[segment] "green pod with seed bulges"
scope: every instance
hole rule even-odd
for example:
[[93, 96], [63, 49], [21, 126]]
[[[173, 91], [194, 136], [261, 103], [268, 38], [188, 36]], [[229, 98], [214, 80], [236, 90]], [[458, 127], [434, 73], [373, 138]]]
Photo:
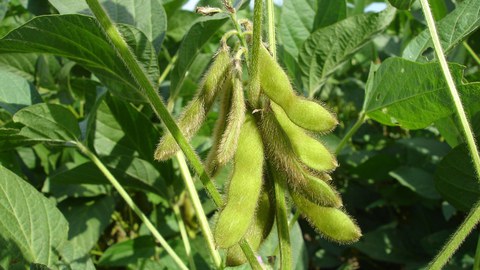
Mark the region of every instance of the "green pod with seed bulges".
[[[272, 229], [274, 223], [275, 217], [275, 212], [272, 206], [269, 198], [267, 192], [262, 192], [262, 193], [259, 199], [259, 203], [255, 215], [255, 217], [247, 232], [243, 238], [249, 243], [253, 250], [253, 251], [257, 251], [262, 243], [267, 237], [270, 233]], [[237, 266], [248, 262], [239, 244], [237, 244], [232, 247], [228, 249], [226, 259], [226, 266]]]
[[[187, 140], [190, 140], [197, 131], [198, 131], [205, 120], [208, 112], [211, 108], [217, 95], [226, 84], [228, 84], [225, 79], [228, 75], [231, 64], [231, 60], [229, 50], [227, 46], [221, 46], [218, 52], [200, 84], [197, 93], [190, 103], [185, 107], [177, 122], [180, 129]], [[165, 160], [171, 157], [180, 149], [170, 132], [167, 132], [161, 139], [154, 154], [155, 160]]]
[[260, 46], [259, 59], [258, 59], [260, 74], [260, 83], [262, 90], [269, 98], [280, 106], [285, 112], [292, 122], [299, 126], [308, 130], [319, 132], [324, 132], [332, 130], [338, 123], [333, 114], [317, 102], [305, 99], [296, 95], [291, 85], [289, 78], [282, 68], [270, 54], [264, 46]]
[[234, 166], [227, 190], [226, 204], [219, 214], [214, 231], [214, 236], [216, 244], [221, 248], [228, 248], [238, 243], [245, 234], [253, 220], [261, 190], [263, 173], [264, 151], [261, 136], [257, 128], [255, 121], [251, 115], [247, 114], [244, 124], [242, 126], [236, 152], [234, 156]]
[[288, 181], [288, 186], [291, 193], [296, 193], [300, 194], [312, 202], [316, 204], [321, 206], [332, 207], [338, 208], [342, 206], [342, 202], [341, 198], [336, 190], [324, 180], [317, 177], [309, 174], [306, 171], [304, 175], [306, 181], [305, 181], [300, 185], [294, 185], [292, 181]]
[[346, 244], [355, 242], [362, 236], [360, 229], [356, 224], [354, 220], [343, 211], [337, 208], [320, 206], [310, 201], [296, 192], [290, 192], [291, 196], [295, 204], [313, 227], [326, 238], [339, 243]]
[[338, 164], [335, 158], [322, 143], [308, 135], [303, 129], [292, 122], [288, 117], [281, 107], [271, 101], [270, 105], [280, 125], [287, 135], [294, 151], [302, 162], [309, 167], [318, 171], [330, 171], [336, 168]]

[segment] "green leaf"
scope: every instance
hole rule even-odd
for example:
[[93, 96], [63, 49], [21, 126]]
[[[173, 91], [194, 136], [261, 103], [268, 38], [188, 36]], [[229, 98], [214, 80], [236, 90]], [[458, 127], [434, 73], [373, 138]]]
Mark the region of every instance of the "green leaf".
[[[164, 9], [162, 5], [163, 0], [150, 0], [146, 1], [142, 0], [118, 0], [114, 1], [106, 0], [101, 0], [100, 2], [106, 10], [108, 15], [114, 22], [128, 24], [136, 27], [143, 32], [154, 45], [155, 49], [159, 52], [167, 27], [167, 17]], [[71, 0], [49, 0], [50, 3], [58, 10], [60, 14], [79, 14], [93, 15], [85, 1]]]
[[[428, 126], [437, 120], [453, 114], [454, 109], [442, 71], [438, 63], [418, 63], [399, 58], [389, 58], [380, 65], [372, 68], [366, 87], [366, 94], [363, 109], [369, 117], [385, 125], [398, 125], [410, 129], [420, 129]], [[480, 99], [480, 83], [461, 84], [463, 67], [457, 64], [450, 64], [450, 69], [466, 107], [470, 107], [474, 103]]]
[[392, 6], [396, 7], [397, 9], [406, 10], [410, 9], [415, 0], [388, 0]]
[[55, 104], [48, 104], [43, 103], [27, 107], [19, 111], [13, 116], [13, 120], [26, 126], [21, 129], [20, 135], [33, 139], [39, 139], [47, 141], [60, 143], [69, 142], [74, 142], [80, 139], [80, 129], [76, 118], [71, 111], [63, 106]]
[[278, 32], [279, 39], [280, 39], [284, 49], [286, 51], [296, 59], [300, 51], [305, 40], [309, 37], [311, 33], [320, 28], [330, 25], [346, 18], [346, 1], [342, 0], [333, 1], [329, 0], [297, 0], [293, 1], [285, 1], [283, 5]]
[[36, 63], [39, 55], [34, 53], [10, 53], [6, 54], [0, 54], [0, 70], [10, 72], [26, 79], [31, 82], [34, 81]]
[[131, 240], [127, 240], [113, 245], [107, 249], [99, 259], [98, 264], [102, 266], [125, 266], [129, 264], [135, 263], [139, 260], [145, 258], [149, 258], [155, 254], [155, 247], [156, 247], [154, 239], [150, 236], [141, 236]]
[[[53, 202], [49, 200], [18, 176], [2, 166], [0, 166], [0, 241], [8, 241], [8, 243], [0, 243], [0, 246], [5, 247], [11, 251], [10, 256], [17, 256], [21, 254], [26, 263], [34, 262], [52, 266], [58, 259], [58, 253], [63, 243], [67, 241], [68, 224], [64, 217], [56, 207]], [[14, 253], [18, 250], [20, 254]]]
[[388, 26], [395, 16], [395, 9], [391, 8], [385, 10], [377, 14], [364, 14], [350, 17], [327, 27], [315, 31], [305, 42], [299, 54], [299, 62], [302, 74], [303, 83], [309, 93], [315, 93], [323, 84], [327, 77], [334, 72], [346, 61], [364, 45], [371, 41], [372, 37], [381, 32]]
[[211, 17], [203, 17], [199, 18], [186, 34], [182, 42], [178, 51], [178, 60], [171, 73], [171, 88], [173, 93], [176, 93], [182, 86], [186, 76], [186, 74], [196, 57], [203, 47], [228, 19], [225, 14], [218, 14]]
[[36, 144], [45, 141], [41, 139], [32, 139], [23, 135], [20, 134], [20, 130], [18, 129], [6, 128], [0, 128], [0, 152], [3, 151], [11, 150], [19, 146], [28, 146]]
[[[441, 20], [437, 22], [437, 28], [442, 47], [446, 53], [447, 53], [477, 29], [480, 27], [480, 0], [465, 0], [458, 5], [457, 8]], [[426, 29], [413, 39], [410, 42], [403, 52], [403, 58], [414, 61], [423, 61], [428, 60], [422, 55], [430, 49], [434, 47], [428, 30]]]
[[[129, 100], [137, 101], [144, 100], [142, 95], [139, 91], [140, 88], [125, 66], [124, 62], [119, 58], [102, 31], [98, 26], [94, 18], [81, 15], [50, 15], [35, 18], [11, 32], [0, 40], [0, 53], [12, 53], [16, 52], [31, 53], [48, 53], [65, 57], [77, 62], [92, 72], [115, 94]], [[154, 84], [159, 76], [158, 66], [154, 49], [144, 34], [131, 26], [123, 25], [118, 25], [119, 29], [151, 80]]]
[[2, 20], [3, 19], [5, 15], [8, 10], [8, 1], [1, 1], [0, 4], [0, 20]]
[[406, 187], [423, 197], [431, 199], [439, 199], [440, 197], [434, 186], [434, 176], [431, 174], [421, 169], [413, 167], [401, 167], [391, 172], [390, 171], [390, 175], [397, 180], [401, 184]]
[[34, 86], [25, 79], [19, 76], [9, 72], [1, 71], [0, 69], [0, 106], [13, 115], [19, 110], [27, 106], [41, 102], [43, 101]]
[[153, 161], [153, 154], [160, 136], [159, 133], [148, 118], [131, 105], [117, 98], [106, 96], [104, 101], [98, 107], [96, 114], [94, 146], [99, 155], [108, 156], [125, 155], [138, 156], [145, 160]]
[[465, 144], [463, 144], [456, 147], [448, 154], [444, 158], [437, 167], [437, 170], [435, 176], [435, 185], [438, 191], [442, 196], [446, 200], [455, 207], [460, 210], [467, 211], [477, 202], [480, 195], [480, 190], [469, 152]]

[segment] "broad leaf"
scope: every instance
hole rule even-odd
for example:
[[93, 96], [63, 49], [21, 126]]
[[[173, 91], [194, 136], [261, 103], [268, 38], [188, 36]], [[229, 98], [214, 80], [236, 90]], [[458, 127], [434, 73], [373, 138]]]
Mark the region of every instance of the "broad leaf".
[[388, 0], [392, 6], [396, 7], [398, 9], [406, 10], [410, 9], [411, 6], [415, 0]]
[[30, 53], [29, 54], [23, 53], [11, 53], [7, 54], [0, 54], [0, 70], [10, 72], [22, 77], [26, 79], [31, 82], [34, 80], [35, 71], [35, 67], [37, 60], [39, 56], [38, 54]]
[[7, 169], [0, 165], [0, 242], [3, 241], [0, 245], [10, 251], [9, 255], [11, 259], [23, 260], [27, 263], [35, 262], [51, 266], [58, 261], [58, 252], [61, 248], [62, 244], [67, 241], [68, 224], [64, 217], [54, 204], [21, 178]]
[[372, 37], [381, 32], [388, 26], [393, 19], [395, 14], [395, 9], [390, 8], [377, 14], [364, 14], [351, 17], [329, 26], [318, 30], [311, 35], [305, 42], [299, 54], [299, 62], [302, 73], [302, 78], [304, 86], [310, 94], [316, 92], [321, 86], [329, 75], [335, 71], [365, 44], [371, 41]]
[[[400, 58], [389, 58], [378, 67], [373, 67], [367, 83], [364, 110], [369, 117], [385, 125], [398, 125], [410, 129], [420, 129], [428, 126], [437, 120], [453, 114], [454, 109], [442, 71], [438, 63], [428, 63], [424, 64], [413, 62]], [[467, 108], [480, 99], [480, 83], [461, 84], [463, 67], [457, 64], [451, 64], [450, 69]]]
[[23, 135], [20, 134], [20, 130], [18, 129], [6, 128], [0, 128], [0, 152], [3, 151], [11, 150], [19, 146], [26, 146], [33, 145], [37, 143], [43, 142], [45, 140], [39, 139], [32, 139]]
[[202, 48], [209, 40], [220, 28], [228, 19], [224, 14], [218, 14], [211, 17], [203, 17], [199, 18], [186, 34], [180, 46], [178, 53], [178, 59], [176, 64], [172, 70], [171, 77], [171, 91], [176, 92], [182, 87], [185, 78], [189, 69], [198, 53], [200, 52]]
[[[155, 49], [159, 52], [167, 27], [167, 17], [164, 9], [162, 5], [163, 0], [134, 0], [119, 0], [115, 1], [105, 0], [101, 0], [100, 2], [106, 10], [109, 16], [114, 22], [128, 24], [136, 27], [144, 33], [154, 45]], [[93, 15], [85, 1], [71, 0], [49, 0], [52, 5], [58, 10], [60, 14], [73, 14], [77, 13], [89, 15]]]
[[100, 258], [98, 264], [102, 266], [125, 266], [129, 264], [135, 263], [141, 259], [145, 259], [151, 257], [155, 254], [155, 249], [156, 245], [154, 239], [150, 236], [141, 236], [134, 239], [121, 242], [115, 244], [108, 248], [103, 254]]
[[[35, 18], [11, 32], [0, 40], [0, 53], [12, 53], [17, 52], [30, 53], [34, 52], [53, 54], [68, 58], [79, 63], [92, 72], [112, 91], [123, 98], [136, 101], [144, 99], [139, 90], [140, 88], [105, 36], [96, 23], [94, 18], [82, 15], [50, 15]], [[125, 25], [118, 25], [119, 29], [139, 61], [148, 74], [152, 82], [156, 82], [159, 75], [158, 66], [154, 49], [146, 36], [133, 27]]]
[[[439, 36], [443, 50], [447, 53], [463, 40], [470, 34], [480, 27], [480, 0], [465, 0], [459, 4], [457, 8], [437, 23], [437, 27]], [[405, 49], [403, 53], [403, 58], [414, 61], [421, 61], [427, 60], [422, 56], [429, 48], [433, 48], [430, 35], [428, 29], [426, 29], [411, 41]]]
[[440, 197], [434, 186], [434, 179], [433, 175], [421, 169], [412, 167], [401, 167], [393, 171], [389, 174], [401, 184], [406, 187], [423, 197], [431, 199], [439, 199]]
[[465, 144], [463, 144], [454, 148], [439, 164], [435, 176], [435, 185], [442, 197], [459, 210], [467, 211], [477, 202], [480, 195], [480, 189], [476, 175], [469, 152]]
[[320, 28], [330, 25], [346, 18], [346, 1], [342, 0], [330, 1], [332, 0], [289, 0], [284, 2], [282, 9], [278, 31], [278, 35], [284, 50], [286, 51], [296, 59], [301, 48], [305, 40], [309, 37], [311, 33]]
[[54, 142], [74, 142], [80, 139], [80, 129], [76, 118], [70, 110], [63, 106], [55, 104], [48, 104], [42, 103], [27, 107], [19, 111], [13, 116], [13, 121], [26, 125], [24, 126], [19, 134], [32, 139], [39, 139]]
[[0, 106], [10, 113], [15, 114], [19, 110], [25, 107], [43, 101], [34, 86], [25, 79], [19, 76], [9, 72], [1, 71], [0, 69]]

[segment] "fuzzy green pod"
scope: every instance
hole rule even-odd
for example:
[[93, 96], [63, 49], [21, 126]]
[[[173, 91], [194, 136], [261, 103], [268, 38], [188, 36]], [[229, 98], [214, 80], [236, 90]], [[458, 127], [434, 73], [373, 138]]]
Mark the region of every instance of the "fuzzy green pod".
[[[274, 223], [275, 217], [275, 213], [274, 209], [271, 205], [271, 203], [267, 193], [263, 191], [259, 199], [259, 204], [256, 211], [255, 217], [247, 232], [244, 237], [248, 242], [254, 251], [257, 251], [260, 246], [270, 233], [272, 229]], [[226, 265], [229, 266], [237, 266], [243, 264], [247, 262], [247, 260], [239, 245], [237, 244], [227, 250]]]
[[292, 185], [292, 181], [288, 181], [288, 186], [291, 193], [298, 193], [300, 194], [309, 200], [321, 206], [332, 207], [338, 208], [342, 206], [342, 201], [337, 191], [330, 185], [322, 179], [306, 173], [304, 175], [306, 180], [303, 185]]
[[260, 194], [262, 183], [264, 155], [262, 140], [254, 119], [247, 113], [245, 122], [242, 126], [236, 152], [234, 156], [234, 169], [228, 187], [225, 207], [221, 210], [215, 227], [214, 236], [217, 245], [221, 248], [228, 248], [239, 242], [248, 229], [254, 217], [255, 211]]
[[280, 125], [287, 135], [294, 151], [302, 162], [309, 167], [318, 171], [329, 171], [335, 169], [338, 165], [338, 164], [335, 158], [322, 143], [308, 135], [303, 129], [292, 122], [288, 117], [281, 107], [271, 101], [270, 105]]
[[[221, 46], [213, 62], [210, 66], [198, 88], [196, 95], [188, 105], [184, 109], [177, 122], [180, 129], [188, 141], [189, 141], [200, 128], [213, 104], [217, 95], [224, 86], [229, 83], [225, 79], [231, 65], [231, 60], [229, 50], [227, 46]], [[154, 154], [155, 160], [165, 160], [171, 157], [180, 149], [170, 132], [167, 132], [161, 139]]]
[[336, 208], [320, 206], [312, 202], [295, 192], [290, 192], [292, 198], [298, 208], [307, 219], [313, 227], [317, 229], [322, 235], [329, 239], [339, 243], [352, 243], [357, 241], [362, 236], [360, 229], [356, 224], [354, 220], [341, 210]]
[[312, 131], [323, 132], [332, 130], [338, 123], [334, 115], [320, 104], [316, 102], [297, 96], [294, 91], [287, 75], [276, 61], [270, 54], [264, 46], [260, 47], [259, 58], [260, 82], [263, 92], [283, 109], [293, 123], [301, 127]]

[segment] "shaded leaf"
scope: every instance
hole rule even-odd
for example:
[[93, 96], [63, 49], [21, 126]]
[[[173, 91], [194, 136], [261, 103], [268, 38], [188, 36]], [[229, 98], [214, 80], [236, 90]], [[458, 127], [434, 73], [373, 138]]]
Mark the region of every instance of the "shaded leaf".
[[401, 184], [406, 187], [423, 197], [431, 199], [438, 199], [441, 197], [436, 190], [434, 184], [434, 176], [431, 174], [421, 169], [413, 167], [402, 167], [390, 172], [390, 175], [397, 180]]
[[10, 113], [13, 114], [19, 110], [27, 106], [41, 102], [42, 100], [35, 87], [31, 84], [25, 79], [19, 76], [9, 72], [0, 71], [0, 106]]
[[302, 73], [302, 78], [304, 86], [310, 93], [314, 93], [324, 82], [326, 78], [336, 70], [365, 44], [371, 41], [372, 37], [381, 32], [388, 26], [395, 16], [395, 9], [391, 8], [385, 10], [377, 14], [364, 14], [353, 16], [329, 26], [315, 31], [305, 42], [299, 54], [299, 62]]
[[[480, 0], [465, 0], [458, 5], [457, 8], [441, 20], [437, 22], [437, 27], [440, 40], [445, 53], [447, 53], [477, 29], [480, 27]], [[403, 52], [403, 58], [414, 61], [423, 61], [427, 60], [422, 55], [428, 51], [426, 50], [433, 48], [433, 44], [428, 29], [426, 29], [412, 40], [410, 42]]]
[[[54, 204], [17, 175], [0, 165], [0, 239], [11, 241], [18, 249], [26, 262], [32, 262], [44, 264], [51, 267], [58, 259], [58, 253], [63, 243], [67, 241], [68, 224], [64, 217]], [[10, 246], [0, 243], [2, 247], [8, 247]], [[17, 250], [11, 250], [12, 255]]]
[[[144, 33], [154, 45], [155, 49], [159, 52], [167, 27], [167, 17], [164, 9], [162, 5], [163, 0], [134, 0], [118, 0], [114, 1], [108, 0], [101, 0], [100, 2], [106, 10], [108, 15], [114, 22], [128, 24], [136, 27]], [[50, 3], [58, 10], [60, 14], [73, 14], [80, 13], [80, 14], [93, 15], [85, 1], [71, 0], [49, 0]]]
[[149, 258], [155, 254], [155, 249], [156, 245], [154, 239], [150, 236], [141, 236], [131, 240], [127, 240], [113, 245], [106, 250], [100, 258], [98, 264], [104, 266], [125, 266], [129, 264], [135, 263], [139, 260], [145, 258]]
[[[413, 62], [400, 58], [389, 58], [379, 66], [372, 68], [367, 84], [364, 105], [363, 109], [369, 117], [385, 125], [399, 125], [405, 128], [412, 129], [425, 128], [437, 120], [453, 114], [454, 109], [442, 71], [438, 63], [428, 63], [424, 64]], [[461, 84], [463, 67], [457, 64], [451, 64], [450, 68], [453, 76], [457, 83], [457, 87], [467, 108], [480, 99], [480, 83]]]
[[26, 136], [20, 134], [20, 130], [18, 129], [6, 128], [0, 128], [0, 152], [3, 151], [11, 150], [19, 146], [28, 146], [36, 144], [45, 141], [41, 139], [33, 139]]
[[13, 116], [13, 120], [26, 126], [21, 129], [20, 135], [33, 139], [39, 139], [54, 142], [74, 142], [78, 140], [80, 136], [80, 129], [76, 118], [70, 110], [63, 106], [55, 104], [48, 104], [43, 103], [27, 107], [19, 111]]
[[26, 79], [31, 82], [34, 80], [36, 62], [38, 58], [39, 54], [29, 53], [10, 53], [6, 54], [0, 54], [0, 70], [7, 71], [22, 77]]
[[[11, 32], [0, 40], [0, 53], [12, 53], [17, 52], [30, 53], [34, 52], [41, 53], [49, 53], [65, 57], [77, 62], [92, 72], [112, 91], [123, 98], [136, 101], [144, 99], [138, 89], [140, 88], [112, 47], [102, 31], [98, 26], [94, 18], [82, 15], [50, 15], [35, 18]], [[157, 81], [159, 73], [155, 52], [146, 36], [133, 27], [125, 25], [118, 25], [120, 31], [153, 83]]]
[[406, 10], [410, 9], [410, 8], [415, 0], [388, 0], [392, 6], [396, 7], [398, 9]]

